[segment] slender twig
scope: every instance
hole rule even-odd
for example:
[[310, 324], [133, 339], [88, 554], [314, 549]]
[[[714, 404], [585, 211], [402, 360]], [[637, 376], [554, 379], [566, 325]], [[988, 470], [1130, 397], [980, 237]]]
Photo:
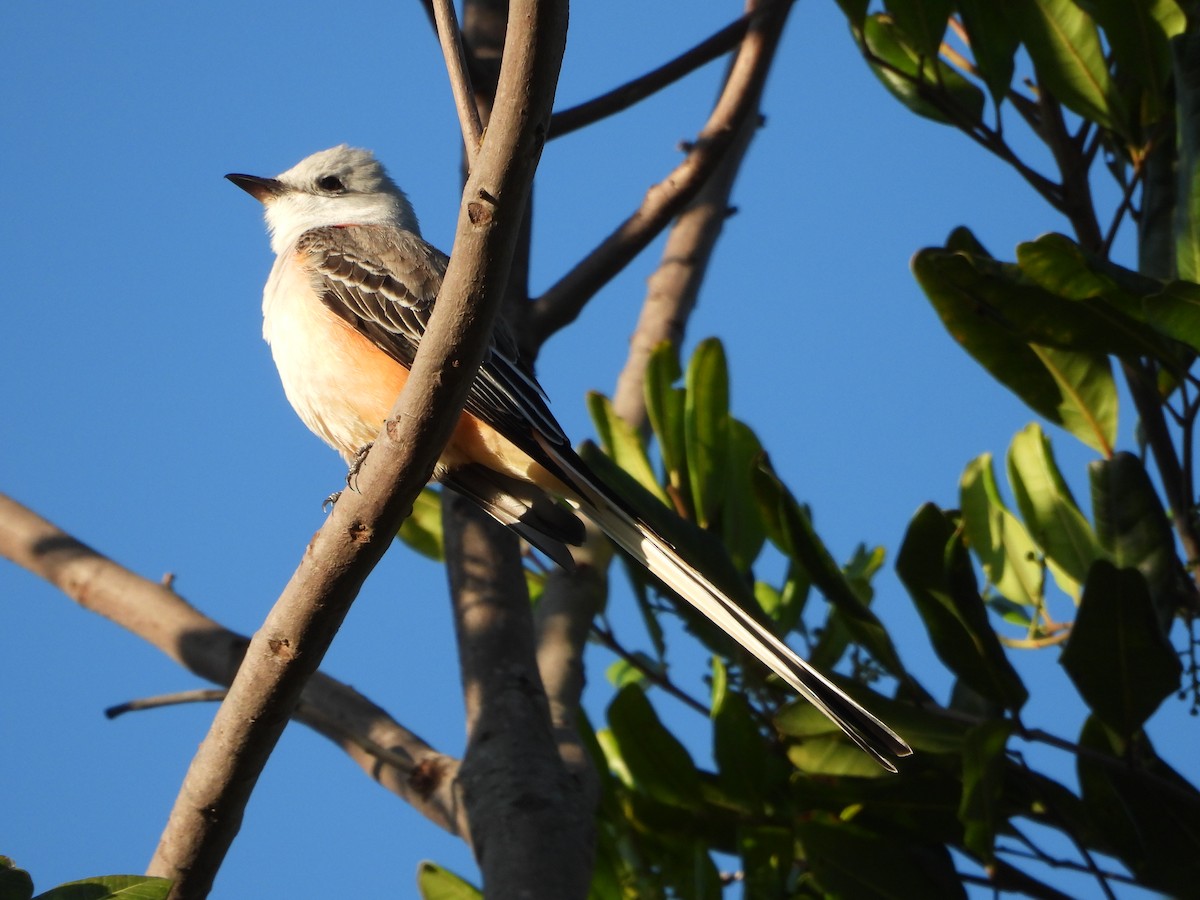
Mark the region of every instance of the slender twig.
[[1124, 187], [1121, 200], [1114, 214], [1101, 246], [1101, 252], [1105, 259], [1110, 255], [1111, 249], [1125, 215], [1131, 210], [1133, 195], [1143, 179], [1144, 169], [1140, 166], [1135, 165], [1133, 174]]
[[[1127, 884], [1138, 884], [1138, 880], [1123, 873], [1106, 869], [1092, 868], [1084, 864], [1071, 860], [1053, 857], [1040, 850], [1029, 838], [1019, 832], [1010, 822], [1008, 826], [1029, 849], [1025, 850], [1020, 848], [997, 844], [996, 852], [1019, 858], [1032, 860], [1056, 869], [1063, 869], [1100, 876], [1104, 879], [1116, 881]], [[1105, 883], [1104, 887], [1106, 896], [1113, 897], [1111, 890]]]
[[132, 700], [106, 708], [103, 712], [107, 718], [113, 719], [130, 712], [142, 711], [174, 705], [194, 703], [217, 702], [223, 700], [227, 693], [226, 689], [197, 689]]
[[468, 171], [472, 168], [482, 137], [483, 130], [469, 74], [460, 30], [452, 0], [433, 0], [432, 6], [439, 40], [443, 53], [464, 142], [465, 156]]
[[706, 125], [684, 159], [666, 179], [648, 191], [640, 207], [600, 245], [533, 303], [530, 320], [531, 337], [536, 347], [576, 318], [591, 298], [657, 236], [700, 189], [729, 148], [741, 122], [751, 113], [768, 71], [790, 6], [790, 0], [769, 6], [752, 23], [743, 40], [725, 86]]
[[594, 623], [591, 632], [596, 640], [642, 674], [646, 679], [667, 693], [706, 717], [711, 714], [708, 706], [695, 698], [679, 687], [666, 675], [645, 663], [639, 656], [623, 646], [612, 631]]
[[653, 95], [715, 59], [729, 52], [745, 35], [755, 13], [747, 13], [685, 52], [652, 71], [591, 100], [555, 113], [551, 120], [549, 135], [551, 139], [558, 138], [620, 112]]

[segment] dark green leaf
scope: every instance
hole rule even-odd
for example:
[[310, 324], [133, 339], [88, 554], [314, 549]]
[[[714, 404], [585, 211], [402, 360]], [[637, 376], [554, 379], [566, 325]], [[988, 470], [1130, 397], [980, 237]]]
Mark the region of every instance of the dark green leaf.
[[[1032, 536], [1044, 551], [1064, 590], [1073, 595], [1077, 595], [1076, 587], [1083, 582], [1091, 565], [1102, 553], [1098, 540], [1076, 503], [1055, 461], [1049, 439], [1036, 423], [1029, 425], [1015, 436], [1010, 446], [1007, 460], [1008, 476], [1021, 513]], [[1062, 584], [1064, 575], [1071, 583]]]
[[942, 845], [922, 845], [912, 841], [898, 842], [893, 835], [879, 834], [850, 823], [814, 820], [798, 823], [796, 830], [804, 848], [805, 858], [820, 888], [830, 898], [888, 898], [892, 900], [928, 900], [935, 897], [944, 900], [966, 897], [949, 853]]
[[973, 59], [997, 106], [1005, 99], [1011, 83], [1014, 70], [1014, 57], [1019, 44], [1019, 39], [1004, 14], [1003, 5], [993, 0], [957, 0], [956, 4], [960, 12], [963, 26], [967, 34]]
[[704, 527], [710, 526], [723, 501], [728, 483], [729, 461], [729, 388], [727, 367], [722, 344], [714, 338], [700, 342], [693, 355], [687, 369], [684, 426], [687, 454], [689, 480], [697, 523]]
[[[1155, 121], [1167, 106], [1163, 93], [1169, 79], [1171, 67], [1169, 36], [1162, 21], [1156, 17], [1153, 2], [1130, 2], [1126, 0], [1090, 0], [1088, 5], [1096, 21], [1102, 29], [1112, 51], [1118, 75], [1131, 79], [1143, 88], [1149, 121]], [[1158, 2], [1159, 8], [1166, 5]]]
[[952, 0], [884, 0], [884, 7], [891, 14], [896, 25], [904, 35], [907, 43], [920, 55], [929, 58], [937, 57], [952, 9]]
[[963, 790], [959, 813], [964, 829], [964, 844], [969, 851], [987, 865], [995, 860], [995, 841], [998, 829], [1006, 822], [1007, 816], [1004, 803], [1004, 781], [1007, 741], [1013, 730], [1012, 722], [1005, 720], [989, 720], [974, 727], [967, 734], [963, 749]]
[[1069, 109], [1107, 129], [1121, 133], [1125, 131], [1125, 115], [1110, 75], [1097, 28], [1092, 18], [1071, 0], [1010, 0], [1005, 7], [1034, 63], [1040, 87], [1048, 91]]
[[29, 900], [33, 895], [34, 887], [32, 879], [28, 872], [15, 866], [9, 857], [0, 856], [0, 900]]
[[482, 900], [482, 892], [453, 872], [430, 861], [422, 861], [418, 867], [417, 881], [422, 900]]
[[1135, 567], [1143, 576], [1151, 594], [1163, 634], [1168, 633], [1176, 611], [1181, 602], [1179, 561], [1175, 555], [1173, 537], [1165, 511], [1142, 462], [1130, 453], [1122, 452], [1107, 460], [1098, 460], [1089, 464], [1093, 513], [1099, 543], [1117, 568]]
[[1160, 292], [1145, 297], [1140, 303], [1144, 319], [1163, 334], [1189, 346], [1193, 351], [1200, 352], [1200, 285], [1190, 282], [1177, 281], [1166, 285]]
[[1006, 656], [989, 622], [962, 539], [953, 521], [930, 503], [922, 507], [909, 525], [896, 564], [897, 572], [916, 604], [938, 656], [951, 670], [980, 693], [1007, 709], [1019, 709], [1028, 697], [1027, 691]]
[[887, 89], [911, 110], [919, 115], [944, 124], [970, 124], [980, 121], [985, 103], [984, 94], [979, 88], [939, 59], [925, 55], [909, 43], [890, 15], [877, 14], [868, 17], [863, 24], [862, 39], [872, 70]]
[[903, 677], [904, 669], [887, 631], [854, 590], [846, 576], [817, 535], [808, 516], [769, 467], [769, 462], [764, 459], [756, 473], [755, 488], [764, 512], [768, 534], [779, 537], [779, 549], [802, 565], [814, 584], [839, 613], [843, 622], [856, 641], [864, 647], [885, 670], [897, 677]]
[[[1124, 336], [1096, 318], [1084, 307], [1018, 281], [1012, 267], [1001, 267], [994, 262], [947, 251], [926, 249], [914, 256], [913, 271], [949, 332], [981, 365], [1041, 415], [1071, 431], [1081, 440], [1105, 454], [1110, 454], [1116, 433], [1117, 393], [1105, 354]], [[1055, 350], [1049, 345], [1094, 348], [1090, 350]]]
[[405, 544], [425, 556], [439, 562], [444, 559], [444, 551], [440, 494], [435, 490], [426, 487], [417, 497], [414, 503], [412, 512], [399, 529], [398, 536]]
[[768, 825], [748, 825], [738, 831], [738, 849], [742, 862], [744, 889], [743, 897], [752, 900], [756, 898], [781, 898], [790, 896], [787, 887], [794, 863], [794, 838], [790, 828]]
[[84, 879], [60, 885], [37, 896], [34, 900], [165, 900], [173, 886], [170, 879], [140, 875], [111, 875]]
[[1194, 897], [1196, 885], [1200, 883], [1200, 794], [1183, 778], [1157, 756], [1143, 737], [1133, 749], [1106, 729], [1095, 717], [1086, 722], [1079, 743], [1090, 752], [1076, 754], [1082, 796], [1092, 822], [1114, 848], [1114, 852], [1146, 888], [1173, 897]]
[[643, 440], [631, 426], [615, 412], [609, 399], [596, 392], [589, 392], [587, 396], [588, 408], [604, 449], [617, 464], [637, 480], [639, 484], [665, 505], [669, 503], [668, 499], [652, 469]]
[[1172, 41], [1177, 133], [1176, 194], [1174, 222], [1176, 273], [1178, 277], [1193, 282], [1200, 282], [1200, 19], [1194, 17], [1184, 33]]
[[1038, 549], [1024, 528], [1003, 503], [994, 476], [991, 454], [985, 453], [968, 464], [960, 482], [960, 503], [967, 542], [979, 560], [990, 582], [1003, 596], [1016, 603], [1039, 606], [1043, 598], [1043, 572]]
[[724, 673], [724, 665], [714, 658], [713, 749], [721, 788], [750, 809], [759, 810], [768, 795], [768, 775], [771, 770], [771, 754], [761, 734], [750, 707], [743, 695], [728, 689], [727, 679], [715, 677], [717, 672]]
[[740, 571], [749, 571], [760, 552], [766, 539], [765, 529], [753, 489], [753, 474], [763, 450], [754, 432], [738, 419], [730, 418], [728, 426], [728, 486], [720, 517], [721, 532], [727, 549], [735, 565]]
[[867, 9], [871, 0], [837, 0], [838, 5], [846, 16], [851, 25], [852, 29], [860, 29], [866, 16]]
[[[669, 342], [664, 341], [653, 350], [648, 360], [644, 384], [648, 418], [656, 435], [668, 482], [674, 495], [684, 499], [688, 498], [684, 422], [685, 390], [674, 386], [682, 377], [676, 348]], [[688, 500], [684, 508], [691, 508]]]
[[1060, 660], [1091, 711], [1118, 734], [1126, 738], [1136, 733], [1164, 699], [1179, 688], [1182, 669], [1178, 657], [1159, 626], [1144, 579], [1136, 570], [1117, 568], [1102, 559], [1092, 566], [1068, 643]]
[[686, 809], [698, 808], [701, 803], [700, 777], [688, 752], [672, 733], [664, 727], [643, 691], [633, 685], [621, 689], [608, 708], [608, 723], [631, 787], [661, 803]]

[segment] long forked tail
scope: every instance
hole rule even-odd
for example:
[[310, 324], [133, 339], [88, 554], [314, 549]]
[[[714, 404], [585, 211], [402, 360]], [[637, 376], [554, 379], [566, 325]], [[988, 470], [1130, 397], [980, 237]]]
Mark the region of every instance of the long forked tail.
[[576, 505], [625, 551], [799, 693], [845, 732], [849, 738], [888, 771], [897, 772], [893, 759], [909, 756], [913, 751], [901, 737], [804, 660], [706, 578], [653, 529], [610, 498], [609, 491], [586, 469], [556, 453], [556, 457], [583, 490]]

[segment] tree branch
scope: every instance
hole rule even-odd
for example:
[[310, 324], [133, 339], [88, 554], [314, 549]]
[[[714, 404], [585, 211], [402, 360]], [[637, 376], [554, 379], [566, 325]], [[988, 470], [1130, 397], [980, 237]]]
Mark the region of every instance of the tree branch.
[[468, 172], [472, 166], [480, 145], [483, 130], [469, 74], [460, 31], [452, 0], [433, 0], [433, 13], [440, 45], [443, 53], [464, 142], [464, 149]]
[[530, 319], [531, 335], [535, 347], [576, 318], [589, 300], [659, 234], [701, 188], [730, 146], [741, 123], [751, 114], [768, 72], [791, 2], [781, 2], [765, 8], [753, 20], [740, 47], [723, 90], [706, 125], [685, 158], [668, 177], [648, 191], [639, 209], [583, 260], [535, 301]]
[[[0, 494], [0, 554], [63, 591], [69, 598], [145, 640], [191, 673], [217, 684], [230, 685], [250, 640], [204, 615], [168, 587], [135, 574], [66, 533], [16, 501]], [[452, 834], [465, 835], [467, 829], [455, 783], [458, 761], [440, 753], [388, 716], [385, 711], [351, 688], [320, 672], [306, 686], [294, 718], [339, 744], [376, 781], [411, 804], [415, 809]], [[386, 749], [382, 757], [376, 748]]]
[[743, 38], [754, 15], [748, 12], [692, 48], [654, 70], [589, 101], [555, 113], [550, 123], [550, 139], [559, 138], [629, 108], [679, 80], [729, 51]]

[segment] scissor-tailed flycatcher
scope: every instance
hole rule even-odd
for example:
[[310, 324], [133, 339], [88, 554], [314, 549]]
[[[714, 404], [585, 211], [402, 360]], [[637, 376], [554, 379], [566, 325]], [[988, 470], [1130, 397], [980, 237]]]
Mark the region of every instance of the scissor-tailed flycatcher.
[[[350, 461], [374, 439], [404, 385], [443, 278], [448, 258], [423, 240], [410, 203], [369, 151], [341, 146], [315, 154], [273, 179], [231, 173], [227, 178], [262, 202], [276, 260], [263, 293], [264, 330], [289, 400], [306, 425]], [[558, 563], [570, 565], [569, 545], [583, 542], [583, 523], [554, 499], [561, 498], [595, 522], [610, 538], [825, 714], [886, 768], [895, 771], [892, 759], [912, 753], [900, 737], [803, 660], [688, 563], [581, 461], [550, 411], [543, 390], [518, 360], [516, 345], [503, 323], [497, 325], [489, 356], [482, 365], [455, 430], [438, 463], [434, 476], [448, 487], [462, 493]]]

